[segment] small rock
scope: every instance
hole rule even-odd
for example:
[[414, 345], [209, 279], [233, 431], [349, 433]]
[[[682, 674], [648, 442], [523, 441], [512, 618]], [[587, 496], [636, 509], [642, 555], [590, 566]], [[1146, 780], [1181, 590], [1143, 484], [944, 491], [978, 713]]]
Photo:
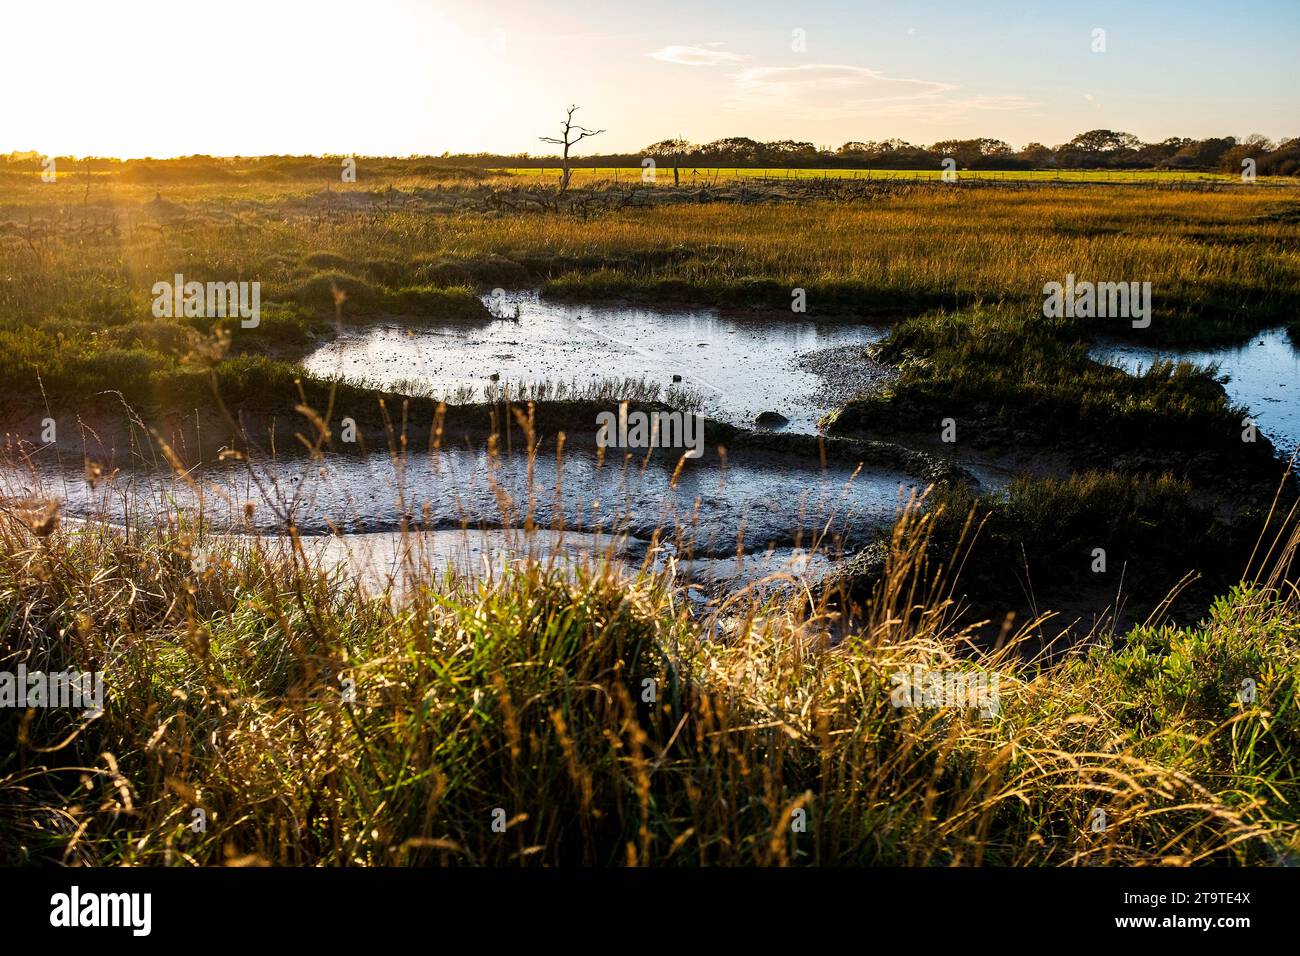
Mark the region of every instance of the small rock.
[[672, 377], [672, 383], [681, 383], [683, 380], [682, 375], [678, 374], [674, 374]]
[[764, 411], [757, 416], [755, 420], [755, 424], [761, 427], [768, 428], [780, 428], [789, 423], [789, 419], [775, 411]]

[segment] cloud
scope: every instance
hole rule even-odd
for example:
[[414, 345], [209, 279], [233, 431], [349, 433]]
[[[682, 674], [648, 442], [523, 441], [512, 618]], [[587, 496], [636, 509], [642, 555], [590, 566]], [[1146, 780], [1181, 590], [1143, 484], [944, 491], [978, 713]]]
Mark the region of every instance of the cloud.
[[681, 45], [670, 45], [645, 55], [662, 61], [689, 66], [714, 66], [718, 64], [743, 61], [743, 57], [738, 54], [718, 49], [721, 43], [710, 43], [703, 46]]
[[1020, 96], [955, 95], [960, 87], [951, 83], [930, 80], [890, 77], [877, 70], [851, 65], [814, 63], [791, 67], [757, 67], [744, 70], [734, 75], [734, 89], [727, 102], [730, 108], [741, 111], [784, 109], [815, 119], [837, 119], [866, 116], [907, 116], [918, 119], [945, 122], [976, 112], [1024, 110], [1037, 106], [1036, 102]]
[[938, 95], [958, 87], [942, 82], [892, 78], [869, 68], [844, 65], [814, 63], [791, 67], [762, 67], [745, 70], [736, 75], [736, 99], [761, 106], [835, 93], [844, 93], [844, 102], [855, 104], [885, 103]]

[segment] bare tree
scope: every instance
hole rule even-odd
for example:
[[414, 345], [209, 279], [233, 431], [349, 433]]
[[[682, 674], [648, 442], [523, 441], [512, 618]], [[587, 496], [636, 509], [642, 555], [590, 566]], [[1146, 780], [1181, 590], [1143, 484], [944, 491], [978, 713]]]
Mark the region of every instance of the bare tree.
[[543, 142], [559, 145], [563, 147], [562, 161], [563, 169], [560, 191], [565, 192], [569, 186], [571, 173], [569, 165], [569, 154], [571, 147], [587, 137], [591, 137], [604, 133], [604, 129], [594, 131], [573, 123], [572, 118], [579, 106], [571, 105], [567, 111], [566, 119], [563, 123], [563, 138], [543, 137], [538, 138]]

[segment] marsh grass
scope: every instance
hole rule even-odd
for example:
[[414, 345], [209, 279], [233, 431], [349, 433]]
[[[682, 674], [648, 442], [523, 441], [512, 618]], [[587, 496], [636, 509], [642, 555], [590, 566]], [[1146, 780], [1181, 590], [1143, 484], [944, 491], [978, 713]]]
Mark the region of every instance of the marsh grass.
[[[192, 562], [204, 525], [165, 500], [122, 528], [100, 517], [60, 524], [49, 502], [5, 500], [0, 509], [0, 649], [5, 665], [106, 671], [110, 698], [104, 715], [0, 710], [0, 853], [17, 862], [107, 865], [1040, 864], [1279, 863], [1295, 859], [1300, 610], [1293, 572], [1298, 538], [1289, 498], [1276, 501], [1259, 548], [1200, 623], [1174, 627], [1161, 612], [1125, 636], [1099, 629], [1069, 654], [1039, 655], [1039, 621], [1021, 621], [987, 642], [962, 615], [962, 573], [988, 536], [996, 548], [1049, 527], [1073, 544], [1094, 512], [1136, 539], [1192, 514], [1176, 481], [1123, 475], [1013, 488], [1006, 511], [941, 488], [906, 512], [883, 547], [883, 566], [850, 622], [831, 599], [792, 579], [784, 589], [745, 589], [700, 617], [675, 576], [674, 528], [664, 528], [638, 567], [601, 550], [573, 563], [530, 552], [483, 577], [439, 565], [424, 533], [407, 526], [400, 579], [378, 588], [319, 556], [296, 530], [213, 541], [201, 570]], [[1296, 311], [1300, 271], [1285, 191], [890, 189], [863, 203], [687, 203], [587, 217], [480, 208], [491, 188], [372, 183], [325, 192], [276, 164], [237, 186], [201, 177], [156, 184], [6, 182], [0, 220], [0, 385], [20, 400], [77, 403], [104, 389], [143, 409], [187, 413], [221, 398], [232, 408], [284, 410], [374, 398], [363, 383], [314, 381], [238, 332], [218, 348], [205, 329], [151, 319], [148, 288], [174, 272], [272, 283], [277, 307], [265, 338], [295, 349], [324, 321], [391, 308], [473, 310], [471, 290], [504, 278], [552, 281], [548, 292], [573, 296], [664, 296], [788, 310], [793, 287], [808, 289], [811, 316], [961, 306], [904, 322], [884, 348], [903, 363], [892, 391], [850, 406], [837, 421], [847, 429], [927, 423], [938, 408], [972, 411], [990, 425], [986, 438], [1079, 434], [1100, 449], [1225, 444], [1235, 411], [1204, 372], [1165, 366], [1135, 380], [1085, 359], [1094, 326], [1034, 323], [1044, 282], [1066, 276], [1152, 282], [1159, 291], [1153, 337], [1231, 338]], [[998, 674], [1002, 707], [992, 720], [962, 710], [893, 708], [892, 676], [911, 665]], [[531, 509], [504, 496], [502, 514], [522, 521], [527, 546]], [[1244, 678], [1259, 684], [1253, 704], [1235, 697]], [[206, 811], [206, 831], [191, 830], [194, 809]], [[1110, 822], [1100, 833], [1089, 826], [1098, 807]]]
[[587, 382], [546, 380], [538, 382], [496, 383], [483, 387], [483, 398], [490, 402], [508, 401], [523, 404], [531, 402], [570, 401], [616, 403], [625, 401], [646, 404], [662, 402], [674, 410], [689, 412], [700, 412], [704, 406], [704, 397], [698, 390], [687, 386], [671, 385], [665, 388], [662, 384], [643, 377], [606, 378]]
[[[312, 382], [314, 395], [322, 389], [334, 391], [336, 400], [353, 400], [356, 408], [369, 409], [375, 402], [366, 400], [377, 393], [387, 393], [399, 403], [406, 398], [420, 404], [421, 411], [430, 410], [437, 416], [436, 406], [444, 404], [455, 418], [479, 410], [492, 410], [499, 406], [538, 406], [558, 423], [564, 421], [595, 433], [594, 415], [624, 402], [647, 406], [662, 405], [677, 411], [701, 413], [706, 400], [699, 390], [683, 385], [664, 386], [645, 377], [606, 377], [581, 381], [554, 379], [485, 382], [482, 386], [464, 383], [452, 387], [440, 388], [418, 380], [380, 381], [369, 376], [322, 374]], [[377, 417], [373, 411], [369, 415], [361, 414], [362, 420], [372, 421]], [[590, 413], [586, 422], [581, 417], [585, 411]]]
[[[6, 757], [0, 767], [0, 844], [14, 862], [108, 865], [729, 865], [733, 864], [1056, 865], [1279, 863], [1297, 852], [1295, 800], [1300, 613], [1295, 588], [1280, 575], [1300, 544], [1292, 514], [1279, 536], [1261, 541], [1241, 585], [1218, 601], [1203, 626], [1179, 629], [1154, 621], [1121, 641], [1102, 636], [1054, 662], [1024, 650], [1033, 626], [1008, 630], [995, 646], [979, 646], [957, 621], [953, 578], [982, 529], [944, 502], [914, 500], [892, 531], [882, 577], [849, 631], [829, 604], [796, 590], [743, 591], [700, 618], [670, 572], [627, 564], [608, 549], [565, 563], [520, 545], [520, 558], [476, 576], [422, 558], [421, 532], [410, 530], [398, 579], [376, 591], [344, 568], [317, 560], [305, 538], [248, 536], [207, 541], [201, 570], [191, 561], [202, 530], [181, 512], [123, 530], [98, 520], [57, 528], [11, 500], [0, 512], [0, 607], [5, 665], [106, 671], [108, 706], [97, 720], [65, 711], [0, 712]], [[997, 717], [951, 708], [894, 708], [893, 675], [912, 666], [999, 675], [1001, 694]], [[1244, 676], [1258, 680], [1258, 700], [1246, 706], [1233, 696]], [[206, 831], [191, 830], [194, 809], [206, 811]], [[1101, 833], [1089, 826], [1099, 806], [1109, 821]], [[790, 826], [803, 810], [806, 831]]]
[[[169, 373], [185, 353], [159, 337], [149, 310], [151, 284], [178, 271], [207, 280], [259, 280], [282, 311], [279, 332], [244, 336], [244, 350], [277, 337], [301, 347], [319, 314], [332, 319], [334, 287], [350, 295], [346, 316], [382, 311], [436, 319], [489, 317], [469, 292], [545, 283], [548, 294], [578, 298], [652, 298], [789, 311], [792, 288], [808, 291], [808, 319], [846, 314], [895, 317], [928, 309], [1000, 302], [1027, 313], [1041, 309], [1043, 283], [1065, 278], [1153, 282], [1156, 314], [1146, 340], [1189, 344], [1242, 339], [1262, 325], [1293, 320], [1300, 301], [1300, 260], [1295, 245], [1294, 191], [1284, 188], [1200, 193], [1116, 187], [954, 190], [907, 186], [864, 201], [735, 204], [703, 202], [613, 212], [588, 219], [528, 212], [446, 211], [415, 188], [339, 187], [325, 204], [296, 184], [177, 183], [161, 198], [155, 188], [107, 181], [93, 186], [88, 202], [78, 182], [41, 183], [34, 178], [0, 196], [0, 334], [0, 383], [19, 396], [38, 393], [35, 369], [68, 394], [95, 391], [120, 372], [145, 401], [152, 378]], [[1096, 319], [1073, 330], [1080, 335], [1125, 334], [1122, 323]], [[112, 344], [99, 335], [117, 328]]]
[[1121, 621], [1139, 619], [1167, 604], [1172, 581], [1178, 581], [1178, 620], [1199, 615], [1238, 581], [1260, 532], [1258, 515], [1233, 521], [1215, 513], [1186, 480], [1167, 474], [1150, 476], [1091, 470], [1064, 478], [1018, 478], [1004, 490], [977, 495], [962, 486], [942, 486], [934, 492], [937, 513], [932, 531], [933, 548], [952, 550], [961, 542], [966, 514], [980, 515], [982, 533], [967, 551], [962, 596], [981, 615], [995, 608], [1033, 618], [1045, 607], [1061, 613], [1034, 628], [1042, 641], [1068, 647], [1078, 630], [1066, 629], [1069, 614], [1081, 614], [1080, 603], [1091, 604], [1085, 614], [1099, 626], [1122, 632]]
[[1130, 457], [1136, 469], [1157, 472], [1214, 454], [1222, 469], [1265, 475], [1268, 485], [1281, 469], [1268, 442], [1242, 443], [1240, 426], [1248, 411], [1230, 403], [1214, 369], [1166, 360], [1155, 362], [1135, 376], [1093, 360], [1075, 324], [1005, 307], [982, 306], [957, 312], [937, 311], [899, 323], [880, 347], [880, 359], [899, 365], [900, 375], [886, 388], [848, 403], [826, 419], [828, 430], [838, 434], [903, 430], [936, 431], [939, 420], [950, 415], [964, 423], [964, 440], [983, 447], [1055, 447], [1069, 450], [1088, 462], [1100, 453]]

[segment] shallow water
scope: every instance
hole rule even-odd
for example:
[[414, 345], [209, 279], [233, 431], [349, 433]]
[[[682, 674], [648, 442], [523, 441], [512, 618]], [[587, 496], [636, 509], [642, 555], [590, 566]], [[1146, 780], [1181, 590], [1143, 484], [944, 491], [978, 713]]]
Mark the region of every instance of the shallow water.
[[1221, 374], [1229, 376], [1225, 389], [1231, 401], [1247, 407], [1259, 428], [1287, 457], [1300, 445], [1300, 350], [1293, 345], [1286, 330], [1279, 328], [1256, 334], [1247, 344], [1210, 350], [1184, 351], [1139, 346], [1126, 342], [1108, 341], [1097, 345], [1091, 352], [1094, 359], [1118, 366], [1133, 374], [1162, 358], [1187, 361], [1202, 365], [1217, 363]]
[[799, 366], [798, 356], [828, 348], [868, 344], [881, 340], [885, 330], [860, 324], [807, 322], [794, 315], [762, 319], [726, 316], [710, 309], [672, 311], [626, 306], [583, 306], [545, 301], [535, 291], [483, 297], [495, 314], [513, 316], [518, 308], [519, 321], [404, 325], [392, 320], [353, 325], [306, 357], [302, 364], [315, 375], [340, 374], [390, 388], [413, 382], [439, 397], [453, 396], [459, 388], [474, 388], [478, 400], [494, 373], [502, 383], [575, 382], [580, 386], [606, 379], [644, 378], [667, 389], [680, 374], [681, 385], [700, 394], [706, 417], [749, 426], [761, 411], [777, 411], [790, 420], [786, 429], [813, 433], [818, 419], [849, 395], [838, 396], [823, 377]]
[[[787, 456], [748, 457], [721, 470], [715, 460], [687, 461], [674, 485], [675, 453], [655, 452], [650, 464], [612, 452], [603, 463], [588, 453], [571, 452], [561, 467], [548, 455], [529, 464], [524, 454], [493, 458], [484, 450], [453, 447], [395, 462], [387, 454], [327, 456], [323, 461], [289, 460], [249, 466], [233, 462], [201, 466], [186, 480], [145, 470], [123, 470], [111, 481], [88, 485], [79, 460], [47, 448], [35, 454], [34, 468], [0, 474], [0, 493], [13, 497], [58, 496], [67, 517], [101, 516], [120, 524], [183, 511], [202, 515], [209, 531], [230, 534], [282, 534], [292, 522], [322, 561], [346, 565], [373, 586], [399, 576], [417, 554], [422, 569], [483, 570], [519, 555], [591, 556], [617, 538], [616, 561], [630, 567], [647, 558], [656, 568], [671, 564], [709, 591], [732, 590], [778, 575], [806, 581], [827, 571], [840, 552], [861, 546], [892, 521], [918, 481], [896, 471], [833, 466]], [[828, 350], [862, 347], [881, 338], [884, 330], [868, 326], [804, 321], [795, 316], [763, 319], [725, 317], [715, 310], [660, 311], [626, 307], [583, 307], [545, 302], [534, 292], [484, 299], [494, 311], [520, 320], [402, 326], [394, 320], [354, 325], [303, 360], [313, 374], [340, 374], [380, 386], [450, 397], [469, 387], [480, 401], [494, 373], [502, 384], [576, 383], [579, 387], [612, 379], [644, 379], [667, 391], [675, 375], [702, 399], [704, 416], [748, 426], [761, 411], [777, 411], [790, 420], [786, 429], [814, 433], [817, 420], [864, 383]], [[518, 531], [529, 517], [542, 531], [532, 535]], [[562, 523], [567, 532], [561, 545], [548, 530]], [[404, 526], [423, 530], [414, 538], [401, 532]], [[648, 552], [657, 529], [661, 545]]]
[[[653, 546], [635, 539], [570, 531], [502, 529], [436, 529], [432, 530], [308, 535], [292, 539], [287, 535], [206, 534], [191, 544], [191, 552], [217, 562], [230, 553], [252, 548], [274, 559], [305, 559], [309, 567], [324, 574], [341, 572], [348, 583], [355, 582], [372, 595], [386, 592], [399, 597], [414, 583], [440, 581], [449, 572], [464, 579], [486, 579], [502, 574], [508, 566], [527, 559], [570, 572], [578, 568], [633, 576], [642, 568], [656, 572], [670, 571], [688, 584], [685, 594], [695, 610], [706, 611], [744, 587], [760, 597], [778, 590], [810, 587], [833, 568], [837, 556], [826, 551], [782, 546], [718, 559], [681, 554], [670, 542]], [[75, 536], [88, 528], [79, 518], [64, 518], [58, 533]]]
[[[738, 556], [704, 558], [679, 555], [671, 544], [658, 546], [651, 555], [645, 542], [577, 532], [534, 531], [457, 529], [411, 533], [385, 532], [300, 538], [308, 555], [322, 568], [345, 566], [373, 592], [395, 587], [400, 591], [407, 582], [437, 577], [447, 569], [468, 577], [483, 577], [498, 573], [506, 564], [524, 557], [561, 566], [609, 566], [629, 574], [644, 566], [655, 571], [672, 570], [696, 584], [686, 592], [695, 604], [705, 604], [711, 594], [732, 592], [744, 586], [763, 590], [813, 582], [834, 568], [833, 556], [821, 551], [792, 548], [770, 548]], [[277, 540], [287, 549], [287, 537], [276, 539], [260, 538], [262, 546]]]
[[528, 459], [521, 454], [493, 459], [485, 451], [452, 447], [433, 454], [416, 452], [397, 464], [386, 453], [361, 456], [329, 455], [322, 463], [304, 460], [275, 462], [253, 468], [232, 462], [200, 468], [187, 481], [149, 471], [120, 472], [112, 481], [89, 485], [79, 463], [58, 463], [47, 448], [35, 458], [35, 474], [11, 471], [5, 476], [4, 493], [11, 497], [59, 496], [64, 514], [83, 518], [96, 513], [118, 523], [168, 512], [176, 507], [202, 513], [212, 530], [282, 532], [289, 520], [304, 533], [396, 531], [406, 522], [426, 528], [520, 527], [531, 510], [534, 524], [551, 528], [563, 517], [564, 526], [573, 530], [623, 534], [647, 540], [656, 528], [681, 529], [698, 554], [728, 555], [743, 541], [747, 550], [762, 549], [770, 542], [793, 545], [825, 530], [856, 545], [893, 520], [901, 499], [917, 482], [893, 471], [832, 466], [823, 471], [816, 464], [783, 457], [750, 459], [721, 471], [715, 464], [688, 462], [674, 487], [671, 467], [654, 458], [649, 465], [612, 456], [602, 464], [589, 455], [568, 455], [561, 469], [551, 456], [534, 460], [530, 485]]

